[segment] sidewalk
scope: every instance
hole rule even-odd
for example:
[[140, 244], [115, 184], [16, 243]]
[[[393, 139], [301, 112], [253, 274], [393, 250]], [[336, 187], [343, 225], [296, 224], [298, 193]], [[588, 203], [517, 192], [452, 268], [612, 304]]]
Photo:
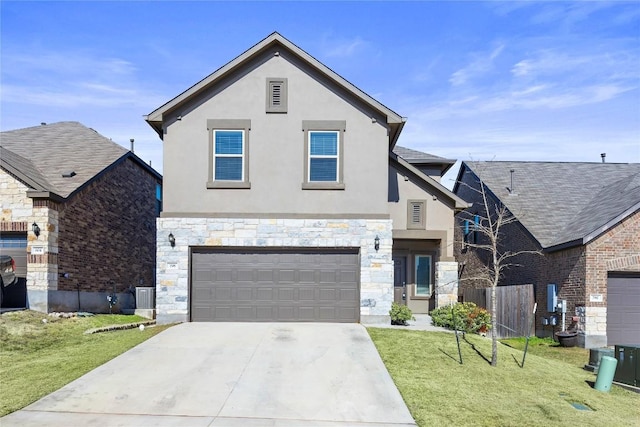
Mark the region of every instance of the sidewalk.
[[433, 326], [431, 318], [428, 314], [414, 314], [415, 320], [408, 321], [408, 326], [404, 326], [387, 324], [378, 324], [369, 326], [367, 327], [388, 328], [394, 328], [406, 330], [422, 331], [445, 332], [453, 333], [454, 331], [441, 327]]

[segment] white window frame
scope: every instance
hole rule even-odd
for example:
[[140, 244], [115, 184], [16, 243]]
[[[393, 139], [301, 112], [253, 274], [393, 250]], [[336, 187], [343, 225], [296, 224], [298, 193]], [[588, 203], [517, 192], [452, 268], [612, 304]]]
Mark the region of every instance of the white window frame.
[[[209, 142], [208, 171], [208, 178], [206, 186], [209, 189], [251, 189], [251, 184], [249, 179], [250, 141], [251, 120], [246, 119], [207, 119], [207, 127]], [[242, 138], [242, 154], [220, 154], [216, 153], [215, 140], [217, 131], [241, 132]], [[222, 158], [230, 158], [232, 157], [241, 158], [242, 165], [241, 180], [229, 180], [215, 179], [216, 161], [217, 157]]]
[[[340, 132], [331, 130], [310, 130], [308, 133], [308, 143], [309, 149], [307, 161], [307, 182], [314, 183], [334, 183], [339, 182], [340, 178], [340, 147], [341, 143], [340, 138]], [[311, 181], [311, 159], [322, 159], [324, 158], [329, 159], [336, 159], [336, 168], [335, 173], [336, 179], [333, 181]], [[317, 133], [328, 134], [336, 134], [336, 155], [311, 155], [311, 142], [312, 134], [319, 134]]]
[[[245, 178], [245, 170], [244, 166], [246, 161], [245, 156], [246, 152], [245, 145], [246, 136], [245, 138], [245, 131], [241, 129], [213, 129], [213, 139], [214, 143], [213, 148], [213, 181], [234, 182], [244, 182]], [[216, 151], [216, 134], [219, 132], [240, 132], [242, 136], [242, 155], [234, 154], [218, 154]], [[237, 158], [240, 157], [242, 161], [241, 166], [241, 179], [237, 180], [223, 180], [215, 178], [216, 168], [216, 162], [218, 158]]]

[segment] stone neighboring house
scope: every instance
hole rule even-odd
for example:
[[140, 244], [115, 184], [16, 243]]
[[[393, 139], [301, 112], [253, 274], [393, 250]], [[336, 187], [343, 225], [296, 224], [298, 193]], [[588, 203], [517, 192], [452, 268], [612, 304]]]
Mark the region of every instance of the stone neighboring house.
[[[504, 248], [511, 251], [540, 250], [543, 256], [524, 254], [513, 261], [521, 266], [514, 266], [507, 270], [501, 280], [501, 285], [534, 284], [537, 304], [536, 333], [541, 336], [561, 329], [561, 312], [552, 312], [554, 288], [558, 301], [567, 300], [566, 326], [576, 319], [578, 324], [580, 345], [587, 348], [640, 342], [640, 164], [527, 162], [463, 162], [454, 191], [462, 198], [474, 204], [470, 209], [458, 215], [459, 242], [479, 238], [474, 231], [475, 214], [482, 216], [483, 204], [472, 188], [478, 188], [480, 178], [487, 188], [491, 203], [502, 203], [518, 220], [504, 228]], [[486, 262], [481, 253], [471, 248], [461, 251], [463, 243], [458, 246], [458, 260], [465, 263], [460, 287], [474, 286], [463, 279], [475, 277], [478, 264]], [[543, 326], [543, 319], [558, 318], [557, 327]]]
[[109, 312], [108, 295], [116, 293], [119, 302], [113, 307], [114, 312], [135, 308], [133, 289], [138, 286], [155, 286], [155, 223], [161, 208], [161, 176], [133, 153], [77, 122], [60, 122], [0, 133], [0, 250], [14, 255], [18, 263], [18, 273], [26, 282], [26, 304], [31, 309], [44, 312], [69, 311]]
[[[454, 211], [467, 205], [437, 182], [451, 161], [420, 153], [406, 160], [392, 152], [404, 153], [396, 144], [406, 119], [375, 100], [276, 32], [145, 117], [164, 142], [164, 209], [158, 222], [157, 251], [157, 321], [265, 321], [388, 322], [391, 304], [395, 297], [394, 287], [394, 259], [405, 258], [403, 272], [409, 298], [418, 310], [427, 310], [430, 300], [457, 298], [457, 288], [450, 279], [456, 268], [452, 251]], [[439, 280], [450, 286], [434, 287]], [[450, 295], [434, 295], [434, 289]]]

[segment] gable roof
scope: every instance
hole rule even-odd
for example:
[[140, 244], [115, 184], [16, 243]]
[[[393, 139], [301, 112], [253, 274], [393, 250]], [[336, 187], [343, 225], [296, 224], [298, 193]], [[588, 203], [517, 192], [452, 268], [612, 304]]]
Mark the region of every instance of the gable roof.
[[422, 172], [406, 160], [399, 156], [394, 152], [390, 152], [389, 156], [391, 164], [403, 168], [411, 173], [418, 179], [441, 195], [454, 202], [455, 208], [457, 210], [462, 210], [472, 206], [434, 179]]
[[[457, 192], [463, 174], [468, 170], [480, 178], [495, 196], [499, 199], [546, 250], [557, 250], [567, 247], [586, 244], [636, 211], [640, 210], [640, 164], [547, 162], [491, 162], [463, 163], [453, 192]], [[511, 180], [511, 170], [513, 170], [513, 187], [510, 194]]]
[[[81, 187], [95, 178], [108, 167], [127, 158], [131, 158], [147, 171], [160, 179], [160, 175], [135, 155], [118, 144], [77, 122], [60, 122], [16, 130], [0, 132], [0, 165], [6, 170], [30, 187], [31, 196], [66, 198]], [[62, 177], [69, 172], [74, 172], [74, 176]]]
[[231, 61], [180, 94], [147, 115], [145, 119], [162, 139], [162, 123], [166, 113], [176, 108], [207, 90], [229, 74], [246, 65], [254, 58], [269, 49], [276, 47], [280, 50], [284, 49], [308, 64], [331, 81], [345, 90], [349, 93], [386, 117], [388, 123], [391, 129], [390, 136], [391, 146], [395, 145], [406, 120], [395, 112], [382, 104], [364, 92], [278, 33], [274, 32], [264, 39]]
[[454, 159], [449, 159], [401, 146], [396, 145], [393, 149], [394, 153], [413, 165], [420, 166], [442, 166], [441, 176], [455, 164], [456, 160]]

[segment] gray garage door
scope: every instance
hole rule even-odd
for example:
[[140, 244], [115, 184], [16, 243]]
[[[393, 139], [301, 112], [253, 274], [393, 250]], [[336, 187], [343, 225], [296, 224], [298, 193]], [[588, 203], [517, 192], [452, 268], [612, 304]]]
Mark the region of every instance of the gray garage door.
[[608, 278], [607, 301], [607, 345], [632, 344], [640, 344], [640, 274], [610, 273]]
[[329, 322], [359, 322], [359, 256], [356, 250], [318, 250], [312, 251], [300, 249], [259, 251], [232, 250], [213, 252], [203, 250], [193, 251], [191, 261], [191, 321], [306, 321]]

